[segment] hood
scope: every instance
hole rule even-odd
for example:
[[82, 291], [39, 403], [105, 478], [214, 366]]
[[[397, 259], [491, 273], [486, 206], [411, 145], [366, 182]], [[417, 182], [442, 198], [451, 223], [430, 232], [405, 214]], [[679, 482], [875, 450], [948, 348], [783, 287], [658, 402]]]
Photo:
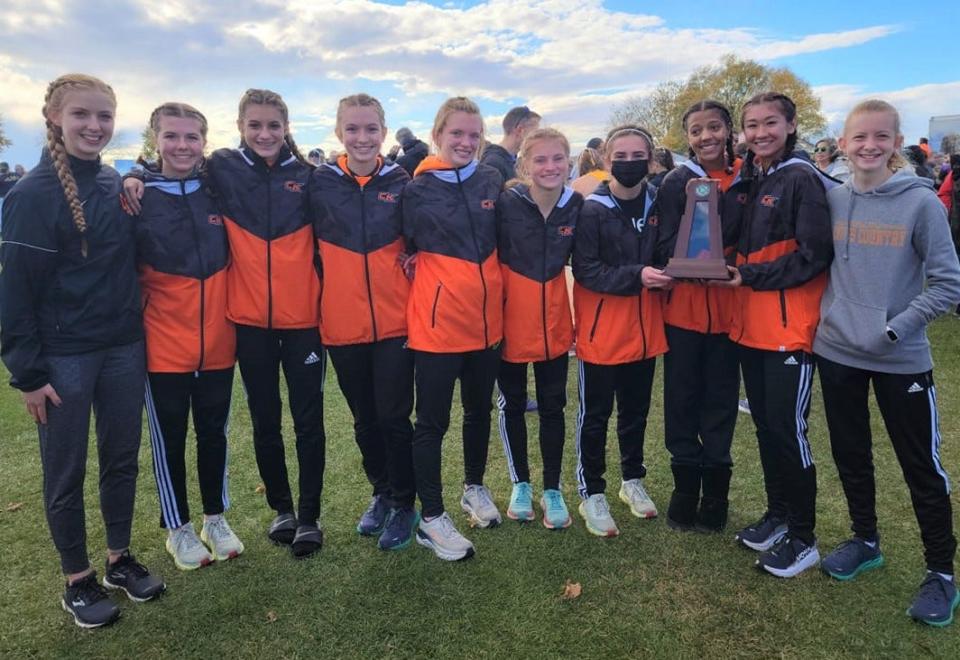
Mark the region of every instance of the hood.
[[934, 186], [931, 180], [917, 175], [906, 170], [902, 169], [897, 171], [886, 181], [876, 188], [871, 190], [862, 192], [857, 190], [854, 186], [852, 176], [843, 186], [849, 188], [851, 194], [865, 197], [872, 196], [881, 196], [896, 195], [908, 190], [915, 188], [925, 188], [933, 190]]
[[457, 168], [443, 160], [439, 156], [431, 155], [425, 158], [417, 167], [415, 171], [414, 176], [429, 172], [441, 180], [452, 183], [465, 180], [471, 176], [476, 170], [478, 165], [478, 161], [474, 160], [461, 168]]

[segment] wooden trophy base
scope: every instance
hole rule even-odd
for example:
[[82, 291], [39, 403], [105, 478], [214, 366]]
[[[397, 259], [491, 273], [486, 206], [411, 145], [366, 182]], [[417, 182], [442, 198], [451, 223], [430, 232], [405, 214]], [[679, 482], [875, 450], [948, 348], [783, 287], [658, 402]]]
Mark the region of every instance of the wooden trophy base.
[[730, 276], [724, 259], [714, 259], [710, 258], [704, 259], [671, 257], [663, 272], [667, 275], [676, 279], [693, 280], [729, 280]]

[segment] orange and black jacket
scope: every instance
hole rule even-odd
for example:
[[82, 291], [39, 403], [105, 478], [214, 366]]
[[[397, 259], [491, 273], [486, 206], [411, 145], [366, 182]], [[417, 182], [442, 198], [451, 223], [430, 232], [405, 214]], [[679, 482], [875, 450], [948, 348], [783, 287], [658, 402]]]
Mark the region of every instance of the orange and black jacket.
[[226, 214], [225, 221], [232, 259], [227, 271], [227, 315], [235, 323], [270, 329], [300, 329], [318, 326], [320, 283], [316, 265], [316, 251], [308, 199], [308, 185], [312, 168], [300, 162], [284, 145], [274, 165], [270, 166], [252, 150], [242, 144], [238, 149], [218, 149], [208, 159], [208, 167]]
[[644, 216], [635, 225], [620, 207], [605, 182], [585, 200], [579, 219], [573, 255], [574, 303], [577, 354], [580, 359], [594, 364], [615, 365], [651, 358], [667, 351], [662, 312], [662, 293], [642, 287], [641, 272], [644, 267], [653, 264], [657, 238], [655, 220], [649, 216], [655, 194], [646, 184], [640, 192], [645, 200]]
[[[742, 217], [746, 202], [748, 185], [738, 177], [742, 161], [738, 159], [729, 175], [706, 172], [695, 160], [685, 162], [669, 172], [658, 189], [653, 214], [657, 218], [658, 240], [656, 261], [662, 268], [674, 254], [679, 228], [686, 205], [686, 186], [690, 180], [698, 178], [720, 178], [719, 210], [724, 253], [733, 266]], [[728, 334], [731, 325], [736, 294], [732, 289], [714, 288], [690, 282], [677, 282], [673, 288], [665, 294], [664, 320], [667, 325], [706, 334]]]
[[404, 248], [401, 198], [403, 190], [411, 178], [398, 164], [378, 162], [378, 169], [371, 176], [357, 176], [349, 171], [344, 154], [336, 165], [323, 164], [311, 175], [310, 198], [315, 233], [324, 274], [324, 284], [320, 300], [321, 320], [320, 330], [324, 344], [337, 346], [372, 342], [406, 335], [406, 308], [410, 286], [398, 259]]
[[145, 171], [141, 214], [135, 219], [138, 262], [142, 295], [148, 371], [176, 373], [230, 368], [235, 362], [235, 333], [233, 325], [226, 317], [226, 269], [230, 259], [223, 219], [215, 198], [208, 192], [200, 175], [180, 180], [166, 178], [154, 172]]
[[743, 346], [772, 351], [811, 351], [813, 338], [819, 320], [820, 302], [826, 283], [827, 271], [833, 257], [833, 244], [830, 215], [826, 198], [825, 185], [834, 185], [833, 179], [824, 179], [810, 162], [802, 157], [793, 154], [766, 173], [758, 171], [751, 181], [735, 260], [744, 284], [737, 289], [730, 338]]
[[480, 350], [496, 345], [503, 338], [503, 284], [497, 253], [497, 225], [495, 208], [502, 186], [501, 177], [496, 171], [475, 161], [459, 169], [452, 167], [433, 155], [421, 162], [414, 178], [403, 191], [404, 232], [409, 250], [417, 253], [416, 269], [407, 308], [408, 347], [426, 352], [453, 353]]
[[583, 202], [581, 195], [567, 186], [545, 220], [525, 184], [520, 184], [501, 193], [496, 207], [499, 227], [498, 250], [504, 284], [504, 338], [502, 359], [509, 362], [522, 363], [550, 360], [567, 353], [573, 342], [573, 328], [565, 272], [573, 247], [577, 221]]

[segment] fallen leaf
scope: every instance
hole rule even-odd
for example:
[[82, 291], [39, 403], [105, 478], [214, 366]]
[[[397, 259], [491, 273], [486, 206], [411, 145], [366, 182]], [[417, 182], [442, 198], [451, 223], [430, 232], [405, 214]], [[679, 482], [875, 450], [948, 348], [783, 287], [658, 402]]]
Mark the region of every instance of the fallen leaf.
[[14, 512], [19, 510], [23, 507], [24, 503], [22, 502], [11, 502], [6, 506], [5, 510], [8, 512]]
[[277, 622], [278, 618], [277, 614], [273, 611], [268, 611], [266, 615], [266, 620], [268, 623], [272, 623]]
[[261, 483], [256, 486], [255, 491], [256, 494], [264, 494], [265, 492], [265, 488], [264, 484]]
[[565, 584], [561, 598], [565, 600], [572, 600], [580, 597], [582, 590], [581, 584], [572, 582], [568, 579]]

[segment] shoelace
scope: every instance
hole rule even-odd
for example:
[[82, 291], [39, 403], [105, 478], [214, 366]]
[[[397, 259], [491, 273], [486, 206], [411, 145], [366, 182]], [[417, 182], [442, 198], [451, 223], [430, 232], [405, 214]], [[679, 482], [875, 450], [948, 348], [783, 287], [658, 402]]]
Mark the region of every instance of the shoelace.
[[594, 516], [599, 517], [605, 517], [609, 516], [609, 505], [605, 498], [597, 498], [592, 501], [592, 505]]
[[852, 540], [847, 540], [840, 544], [834, 552], [837, 555], [846, 558], [852, 555], [857, 556], [861, 555], [860, 546], [865, 545], [862, 541]]
[[481, 507], [485, 508], [493, 505], [492, 501], [487, 490], [484, 486], [475, 486], [474, 489], [475, 495]]
[[544, 498], [548, 509], [555, 510], [560, 510], [562, 503], [562, 497], [559, 491], [552, 491], [544, 494]]
[[149, 575], [149, 572], [146, 567], [136, 561], [132, 554], [125, 553], [120, 559], [109, 567], [111, 571], [118, 571], [125, 575], [131, 576], [139, 578]]
[[207, 521], [206, 526], [211, 537], [212, 537], [216, 540], [221, 540], [230, 537], [230, 531], [224, 518], [220, 517], [215, 519]]
[[78, 598], [83, 601], [85, 605], [89, 605], [94, 602], [108, 597], [106, 589], [91, 575], [75, 584], [70, 587], [76, 590]]
[[926, 600], [940, 598], [941, 596], [946, 599], [947, 595], [945, 586], [943, 580], [933, 573], [929, 573], [922, 583], [919, 592], [919, 596], [918, 600]]
[[451, 518], [444, 512], [439, 519], [439, 531], [442, 536], [449, 539], [459, 537], [459, 533], [456, 529]]

